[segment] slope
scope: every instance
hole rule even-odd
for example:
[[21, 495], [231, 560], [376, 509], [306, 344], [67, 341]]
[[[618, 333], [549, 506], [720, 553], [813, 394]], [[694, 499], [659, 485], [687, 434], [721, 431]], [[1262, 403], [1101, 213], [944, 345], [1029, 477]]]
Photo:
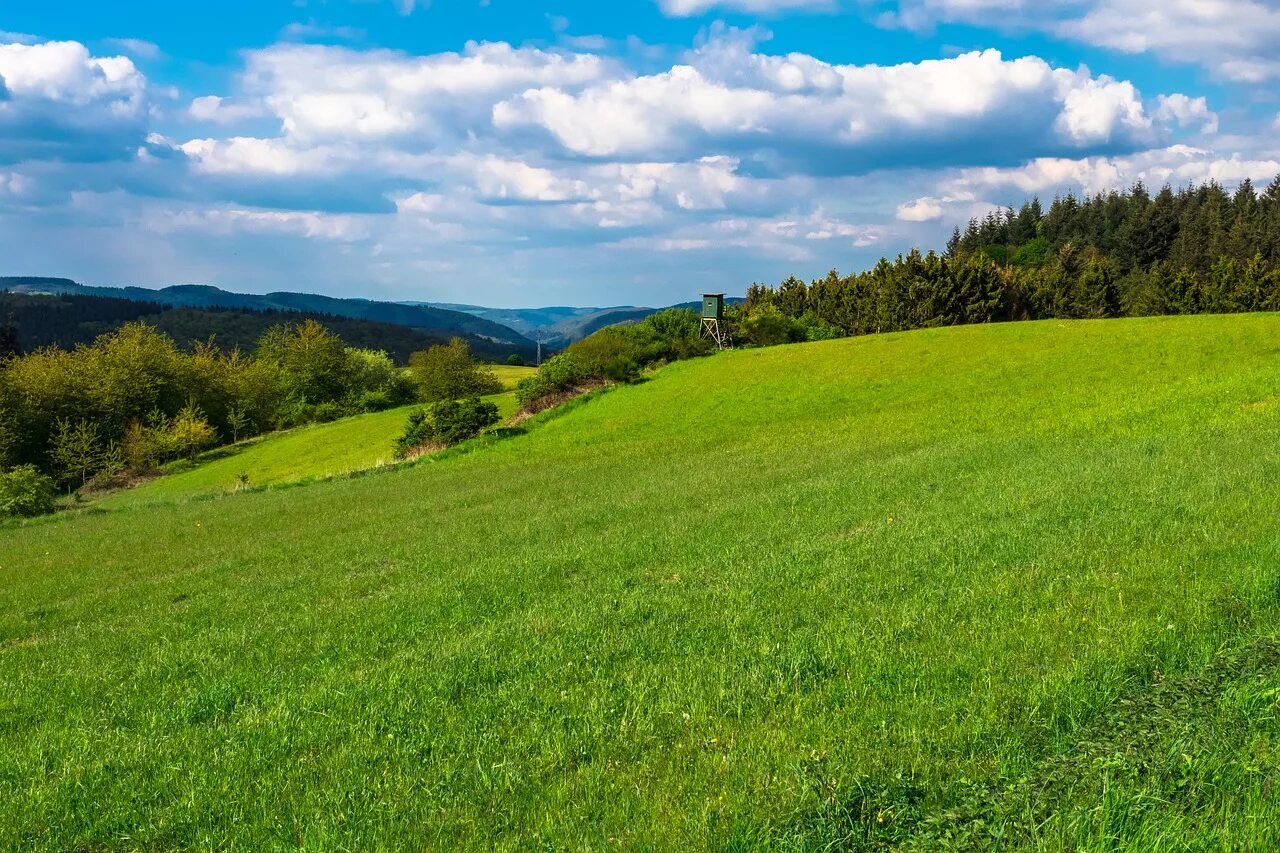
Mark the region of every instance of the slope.
[[[865, 848], [935, 839], [973, 814], [1015, 847], [1148, 843], [1192, 847], [1225, 838], [1258, 850], [1280, 842], [1280, 807], [1269, 792], [1280, 744], [1271, 664], [1248, 662], [1214, 678], [1216, 652], [1265, 644], [1280, 608], [1279, 316], [1257, 315], [968, 327], [737, 352], [669, 366], [647, 384], [617, 389], [505, 441], [408, 470], [291, 490], [85, 515], [0, 532], [0, 846], [25, 849], [204, 846], [342, 848]], [[1124, 735], [1124, 707], [1183, 707], [1139, 700], [1168, 682], [1209, 710], [1143, 740]], [[1049, 823], [1016, 806], [1021, 791], [1056, 798]], [[1109, 789], [1128, 766], [1153, 771]], [[1215, 747], [1214, 726], [1237, 734]]]
[[[417, 407], [413, 405], [380, 412], [366, 414], [269, 434], [206, 453], [193, 463], [175, 463], [165, 475], [132, 489], [108, 494], [94, 504], [99, 507], [113, 508], [232, 492], [242, 488], [294, 484], [372, 469], [394, 462], [393, 442], [403, 432], [408, 413]], [[502, 417], [510, 417], [517, 408], [514, 393], [509, 391], [484, 398], [496, 404]], [[502, 366], [495, 369], [508, 387], [534, 369]]]

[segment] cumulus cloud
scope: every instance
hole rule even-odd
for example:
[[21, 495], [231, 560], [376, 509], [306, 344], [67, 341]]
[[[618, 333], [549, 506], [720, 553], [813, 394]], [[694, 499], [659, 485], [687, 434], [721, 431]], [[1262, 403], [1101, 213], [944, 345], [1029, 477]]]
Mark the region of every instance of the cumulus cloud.
[[1054, 67], [1034, 56], [1008, 60], [994, 49], [951, 58], [890, 66], [831, 65], [808, 55], [771, 56], [752, 52], [741, 39], [716, 40], [689, 55], [687, 63], [656, 74], [600, 81], [575, 92], [554, 86], [533, 87], [495, 105], [492, 120], [503, 131], [539, 129], [569, 154], [598, 158], [689, 157], [729, 151], [759, 165], [832, 174], [859, 174], [878, 169], [959, 159], [1001, 157], [1016, 161], [1036, 152], [1138, 148], [1156, 139], [1160, 129], [1131, 83]]
[[480, 130], [488, 123], [488, 108], [496, 100], [525, 88], [552, 85], [571, 89], [601, 78], [613, 64], [607, 59], [588, 53], [566, 53], [514, 47], [504, 43], [469, 43], [463, 51], [416, 57], [388, 50], [359, 51], [335, 46], [283, 44], [247, 54], [243, 98], [257, 100], [281, 121], [283, 133], [295, 139], [311, 141], [354, 136], [372, 140], [413, 134], [415, 143]]
[[79, 42], [48, 42], [35, 44], [0, 44], [0, 157], [0, 163], [32, 159], [96, 160], [129, 157], [146, 136], [147, 87], [145, 78], [126, 56], [95, 57]]
[[956, 191], [978, 192], [1011, 187], [1024, 194], [1071, 190], [1090, 194], [1124, 187], [1141, 180], [1152, 187], [1167, 184], [1178, 186], [1213, 181], [1226, 185], [1237, 184], [1247, 178], [1265, 184], [1280, 174], [1280, 159], [1271, 156], [1223, 155], [1208, 149], [1184, 145], [1177, 145], [1120, 157], [1100, 157], [1076, 159], [1039, 158], [1017, 168], [983, 168], [962, 170], [944, 185]]
[[1273, 46], [1280, 37], [1280, 8], [1268, 0], [1034, 0], [894, 0], [877, 4], [883, 9], [878, 19], [884, 25], [920, 30], [945, 22], [1035, 30], [1126, 53], [1153, 53], [1173, 61], [1199, 63], [1225, 79], [1258, 83], [1280, 76], [1280, 62], [1275, 59]]

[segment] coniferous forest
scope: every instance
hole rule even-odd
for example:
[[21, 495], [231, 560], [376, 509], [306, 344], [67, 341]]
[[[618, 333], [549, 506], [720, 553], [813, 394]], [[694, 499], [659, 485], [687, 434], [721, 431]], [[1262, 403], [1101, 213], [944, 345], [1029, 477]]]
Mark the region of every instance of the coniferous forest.
[[1071, 194], [1055, 198], [1046, 210], [1038, 198], [970, 222], [966, 229], [956, 229], [944, 253], [913, 251], [892, 261], [885, 259], [870, 271], [842, 277], [836, 272], [807, 284], [793, 277], [776, 287], [751, 285], [744, 308], [746, 317], [775, 311], [800, 322], [796, 328], [826, 330], [852, 335], [934, 326], [998, 321], [1280, 310], [1280, 181], [1279, 177], [1261, 194], [1247, 179], [1232, 193], [1215, 183], [1151, 192], [1141, 182], [1127, 190], [1082, 197]]

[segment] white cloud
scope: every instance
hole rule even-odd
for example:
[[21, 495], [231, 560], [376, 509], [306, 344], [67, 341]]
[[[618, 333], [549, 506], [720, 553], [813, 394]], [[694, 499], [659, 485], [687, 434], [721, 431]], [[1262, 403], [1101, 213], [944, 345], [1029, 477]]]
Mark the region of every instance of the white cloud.
[[941, 200], [933, 197], [923, 197], [910, 202], [906, 202], [898, 206], [896, 215], [899, 220], [913, 222], [926, 222], [941, 219], [944, 213], [944, 208]]
[[127, 57], [93, 57], [83, 44], [68, 41], [37, 44], [0, 44], [0, 75], [9, 94], [15, 98], [39, 99], [84, 107], [98, 101], [107, 100], [117, 110], [135, 112], [141, 107], [145, 89], [145, 80]]
[[[395, 51], [284, 43], [242, 54], [244, 65], [228, 89], [169, 104], [126, 57], [98, 57], [74, 42], [35, 52], [8, 52], [0, 105], [0, 251], [18, 259], [44, 256], [70, 232], [49, 230], [46, 241], [18, 239], [59, 218], [114, 238], [113, 246], [154, 245], [144, 263], [174, 270], [173, 279], [274, 283], [283, 267], [310, 287], [338, 280], [400, 287], [399, 298], [443, 295], [404, 292], [451, 269], [469, 282], [539, 282], [545, 298], [590, 299], [592, 282], [625, 282], [680, 296], [690, 276], [737, 287], [747, 281], [861, 266], [917, 243], [938, 245], [952, 224], [1035, 192], [1118, 186], [1139, 176], [1153, 184], [1245, 175], [1266, 179], [1275, 155], [1257, 140], [1217, 135], [1218, 118], [1204, 97], [1152, 91], [1148, 100], [1128, 81], [989, 51], [890, 66], [833, 64], [805, 54], [770, 55], [758, 46], [768, 33], [714, 26], [675, 65], [661, 53], [628, 50], [637, 68], [567, 39], [569, 21], [554, 21], [555, 49], [472, 43], [459, 52], [417, 56]], [[67, 151], [103, 162], [66, 165]], [[571, 297], [562, 282], [582, 288]]]
[[95, 57], [79, 42], [48, 42], [33, 44], [0, 44], [0, 163], [30, 158], [85, 160], [122, 157], [133, 151], [145, 136], [148, 104], [147, 80], [126, 56]]
[[1265, 184], [1280, 173], [1280, 159], [1268, 156], [1221, 155], [1210, 150], [1184, 145], [1177, 145], [1121, 157], [1098, 157], [1078, 159], [1039, 158], [1016, 168], [979, 168], [959, 170], [957, 174], [943, 183], [943, 187], [953, 192], [978, 193], [1011, 188], [1023, 195], [1069, 190], [1091, 194], [1127, 187], [1138, 181], [1157, 187], [1167, 183], [1177, 186], [1214, 181], [1227, 185], [1237, 184], [1246, 178]]
[[223, 124], [230, 124], [265, 115], [264, 107], [258, 103], [238, 103], [231, 99], [213, 95], [196, 97], [189, 105], [188, 112], [191, 117], [197, 120]]
[[140, 222], [141, 226], [160, 235], [186, 230], [225, 235], [241, 232], [256, 233], [271, 232], [330, 241], [345, 242], [364, 239], [371, 233], [373, 223], [366, 217], [332, 214], [313, 211], [274, 211], [217, 206], [209, 208], [166, 208], [147, 212]]
[[209, 138], [191, 140], [176, 147], [193, 160], [200, 171], [213, 174], [232, 174], [255, 173], [281, 176], [323, 172], [329, 170], [335, 161], [335, 153], [331, 150], [322, 148], [300, 149], [290, 147], [284, 140], [247, 137], [234, 137], [224, 140]]
[[414, 134], [418, 140], [484, 129], [492, 102], [525, 88], [549, 85], [575, 87], [601, 78], [611, 66], [610, 61], [591, 54], [550, 52], [532, 48], [515, 48], [505, 43], [469, 43], [463, 52], [414, 57], [388, 50], [359, 51], [333, 46], [283, 44], [248, 54], [242, 98], [256, 98], [281, 120], [283, 132], [298, 139], [319, 140], [346, 137], [373, 139]]
[[1009, 158], [1055, 148], [1065, 151], [1100, 146], [1138, 147], [1156, 138], [1158, 129], [1136, 89], [1128, 82], [1053, 67], [1035, 56], [1008, 60], [992, 49], [951, 58], [890, 66], [832, 65], [806, 55], [770, 56], [752, 52], [741, 37], [714, 40], [689, 56], [687, 63], [656, 74], [597, 82], [576, 92], [555, 86], [534, 87], [498, 103], [493, 110], [494, 125], [506, 131], [542, 129], [571, 154], [600, 158], [689, 157], [731, 151], [758, 151], [775, 160], [809, 158], [808, 169], [853, 173], [940, 156], [982, 158], [997, 150]]
[[954, 22], [1043, 32], [1126, 53], [1153, 53], [1173, 61], [1198, 63], [1210, 68], [1223, 78], [1254, 83], [1280, 76], [1280, 61], [1275, 60], [1274, 45], [1280, 38], [1280, 7], [1268, 0], [1036, 0], [897, 0], [878, 18], [883, 25], [920, 30], [939, 22]]
[[1202, 134], [1215, 134], [1219, 127], [1219, 118], [1209, 107], [1206, 97], [1191, 98], [1180, 93], [1172, 95], [1160, 95], [1158, 99], [1158, 107], [1155, 114], [1158, 119], [1184, 127], [1196, 127]]

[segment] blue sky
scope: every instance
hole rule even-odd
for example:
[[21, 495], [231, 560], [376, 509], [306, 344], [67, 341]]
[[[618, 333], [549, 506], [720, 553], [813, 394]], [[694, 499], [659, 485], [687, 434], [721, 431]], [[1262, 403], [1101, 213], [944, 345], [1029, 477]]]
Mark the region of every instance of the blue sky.
[[242, 291], [301, 290], [384, 299], [459, 301], [494, 305], [670, 303], [707, 289], [741, 292], [748, 283], [863, 268], [915, 245], [940, 246], [954, 225], [1035, 194], [1100, 191], [1132, 183], [1268, 182], [1280, 172], [1277, 89], [1280, 10], [1261, 0], [569, 0], [326, 0], [229, 0], [215, 5], [88, 1], [0, 9], [0, 274], [60, 275], [95, 284], [207, 283]]

